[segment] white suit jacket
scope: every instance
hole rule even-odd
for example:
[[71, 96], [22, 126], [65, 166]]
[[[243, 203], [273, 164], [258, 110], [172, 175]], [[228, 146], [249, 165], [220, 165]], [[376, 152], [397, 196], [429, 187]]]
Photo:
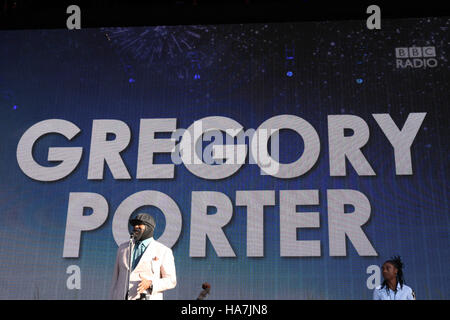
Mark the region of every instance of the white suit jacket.
[[[127, 299], [136, 299], [140, 297], [136, 289], [141, 281], [140, 275], [143, 278], [152, 280], [153, 288], [151, 296], [152, 300], [163, 300], [163, 291], [176, 287], [176, 272], [173, 253], [171, 249], [153, 239], [152, 240], [143, 254], [138, 264], [130, 275], [129, 295]], [[127, 279], [129, 252], [129, 243], [127, 242], [120, 245], [118, 249], [114, 268], [110, 294], [110, 298], [114, 300], [124, 300], [126, 292], [125, 288]]]

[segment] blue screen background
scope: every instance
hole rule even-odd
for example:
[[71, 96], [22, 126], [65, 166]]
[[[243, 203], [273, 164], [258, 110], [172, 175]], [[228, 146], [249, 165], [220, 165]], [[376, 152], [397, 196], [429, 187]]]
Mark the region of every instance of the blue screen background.
[[[204, 281], [211, 283], [210, 299], [372, 299], [372, 291], [366, 285], [368, 266], [381, 264], [396, 253], [403, 258], [406, 283], [414, 289], [418, 299], [450, 299], [449, 263], [448, 150], [449, 62], [449, 19], [443, 18], [383, 20], [382, 30], [366, 30], [365, 21], [336, 21], [289, 23], [133, 27], [68, 30], [13, 30], [0, 33], [0, 299], [107, 299], [117, 247], [111, 227], [114, 212], [126, 197], [143, 190], [158, 190], [170, 196], [177, 204], [183, 216], [182, 232], [173, 249], [177, 271], [177, 287], [164, 293], [165, 299], [196, 299]], [[261, 174], [257, 165], [245, 164], [237, 173], [223, 180], [211, 181], [196, 177], [182, 165], [175, 165], [175, 179], [136, 180], [136, 169], [140, 118], [176, 118], [178, 128], [187, 128], [196, 120], [210, 116], [226, 116], [239, 122], [245, 129], [256, 128], [268, 118], [281, 114], [292, 114], [307, 120], [316, 130], [322, 143], [318, 161], [308, 173], [295, 179], [281, 179]], [[19, 168], [16, 157], [17, 144], [25, 131], [34, 124], [45, 119], [66, 119], [82, 130], [71, 142], [56, 134], [49, 134], [38, 140], [32, 153], [40, 165], [54, 165], [47, 162], [48, 147], [83, 147], [83, 156], [75, 171], [65, 178], [54, 183], [31, 180]], [[371, 218], [362, 228], [379, 255], [375, 257], [360, 257], [348, 238], [346, 257], [329, 257], [326, 190], [339, 188], [357, 190], [366, 195], [372, 205]], [[237, 257], [219, 258], [208, 240], [205, 258], [189, 258], [191, 191], [217, 191], [226, 194], [234, 205], [233, 218], [223, 230]], [[280, 258], [279, 190], [319, 190], [320, 204], [311, 208], [320, 213], [320, 228], [298, 229], [298, 240], [321, 240], [321, 257]], [[351, 114], [363, 118], [370, 128], [370, 140], [362, 150], [377, 175], [369, 177], [359, 176], [348, 162], [346, 177], [329, 177], [327, 115]], [[126, 123], [132, 131], [130, 144], [121, 155], [132, 179], [115, 181], [107, 165], [102, 181], [87, 180], [92, 123], [93, 119], [117, 119]], [[99, 229], [82, 233], [79, 258], [62, 258], [69, 192], [92, 192], [101, 194], [109, 204], [109, 217]], [[389, 113], [399, 127], [411, 112], [427, 112], [426, 116], [411, 148], [413, 175], [396, 176], [393, 148], [373, 118], [372, 113]], [[246, 255], [246, 208], [235, 204], [236, 190], [275, 190], [277, 204], [264, 210], [264, 257], [253, 258]], [[425, 69], [396, 69], [395, 47], [436, 46], [438, 67]], [[280, 133], [280, 162], [293, 162], [303, 153], [303, 141], [292, 131], [287, 130]], [[81, 269], [81, 289], [68, 290], [66, 269], [75, 264]], [[157, 220], [156, 239], [163, 233], [165, 217], [156, 207], [143, 207]], [[157, 163], [171, 163], [169, 154], [155, 157]]]

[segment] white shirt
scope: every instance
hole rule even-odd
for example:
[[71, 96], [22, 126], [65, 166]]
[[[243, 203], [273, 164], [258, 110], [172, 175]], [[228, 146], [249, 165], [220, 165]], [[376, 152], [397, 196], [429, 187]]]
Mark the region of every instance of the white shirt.
[[[385, 287], [381, 288], [381, 286], [376, 287], [373, 294], [373, 300], [415, 300], [415, 294], [413, 290], [408, 286], [404, 284], [403, 284], [402, 288], [398, 282], [397, 284], [397, 291], [394, 291], [390, 289], [387, 285]], [[388, 290], [385, 289], [387, 288]]]

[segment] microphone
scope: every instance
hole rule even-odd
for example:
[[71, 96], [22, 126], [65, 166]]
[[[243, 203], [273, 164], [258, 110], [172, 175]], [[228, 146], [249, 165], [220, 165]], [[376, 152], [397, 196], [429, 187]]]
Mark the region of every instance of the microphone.
[[204, 300], [209, 293], [210, 293], [210, 289], [211, 287], [209, 283], [206, 282], [202, 284], [202, 290], [197, 298], [197, 300]]

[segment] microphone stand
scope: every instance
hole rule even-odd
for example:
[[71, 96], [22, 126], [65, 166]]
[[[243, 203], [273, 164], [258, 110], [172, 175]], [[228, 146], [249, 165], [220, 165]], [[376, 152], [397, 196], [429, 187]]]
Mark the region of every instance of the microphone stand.
[[132, 250], [134, 243], [134, 235], [133, 233], [130, 235], [129, 244], [128, 263], [127, 280], [125, 284], [126, 285], [125, 290], [125, 300], [128, 300], [128, 295], [129, 289], [130, 279], [131, 267], [132, 269], [131, 263], [132, 259], [131, 258], [132, 254]]

